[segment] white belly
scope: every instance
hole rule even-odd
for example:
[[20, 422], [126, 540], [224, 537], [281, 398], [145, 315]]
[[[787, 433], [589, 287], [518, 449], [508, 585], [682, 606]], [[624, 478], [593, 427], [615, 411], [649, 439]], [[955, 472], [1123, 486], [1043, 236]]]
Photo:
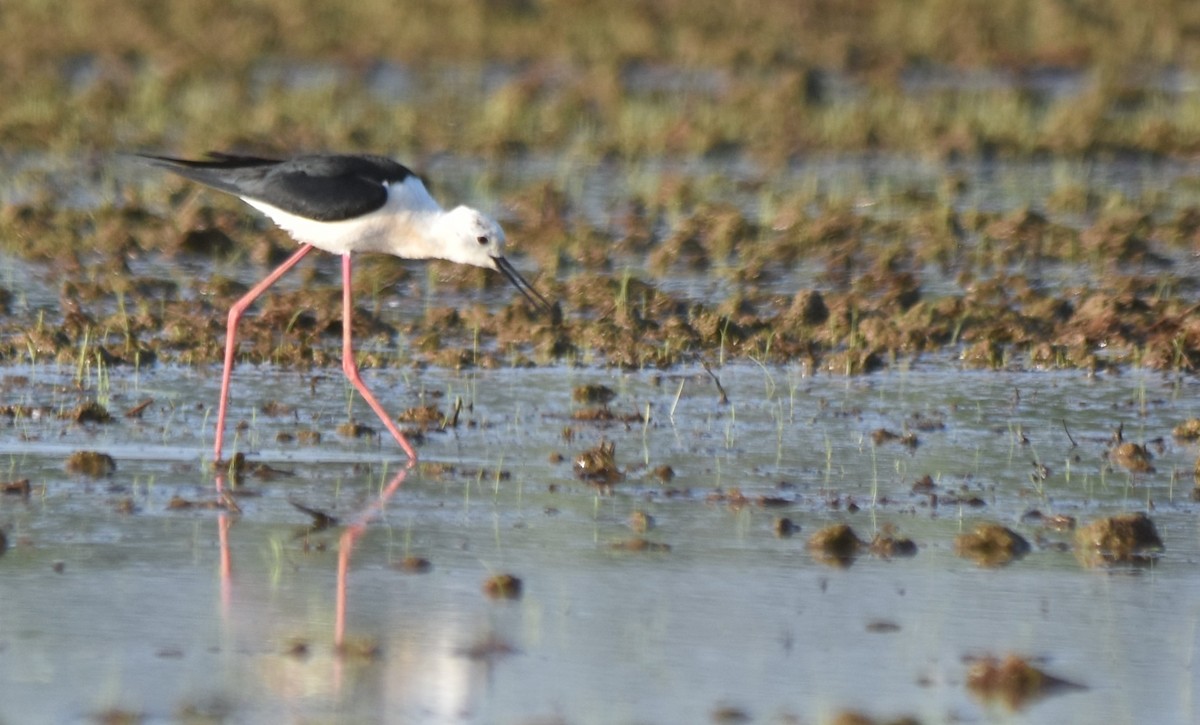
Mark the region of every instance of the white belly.
[[[319, 221], [296, 215], [261, 201], [242, 197], [244, 201], [268, 217], [297, 241], [336, 254], [370, 251], [396, 254], [406, 246], [405, 241], [414, 245], [413, 252], [423, 251], [416, 248], [421, 246], [431, 219], [440, 213], [441, 209], [415, 177], [411, 177], [401, 184], [388, 186], [389, 196], [385, 205], [367, 215], [340, 221]], [[400, 254], [399, 256], [429, 256], [424, 254]]]

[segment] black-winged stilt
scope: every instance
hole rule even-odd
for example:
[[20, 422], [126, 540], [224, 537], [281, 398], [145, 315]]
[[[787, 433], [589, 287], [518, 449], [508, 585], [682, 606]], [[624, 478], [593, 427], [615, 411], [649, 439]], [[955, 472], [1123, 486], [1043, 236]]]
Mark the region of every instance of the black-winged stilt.
[[351, 254], [355, 252], [380, 252], [411, 259], [440, 259], [498, 270], [540, 311], [549, 312], [552, 305], [518, 273], [503, 256], [505, 236], [497, 222], [473, 209], [461, 205], [447, 212], [432, 198], [417, 175], [392, 159], [371, 155], [308, 155], [282, 160], [210, 152], [207, 160], [188, 160], [152, 155], [138, 155], [143, 159], [189, 179], [237, 196], [266, 215], [301, 244], [298, 250], [232, 306], [228, 315], [226, 345], [214, 448], [214, 463], [220, 463], [238, 322], [251, 303], [314, 248], [342, 255], [343, 309], [343, 371], [413, 462], [417, 453], [361, 379], [355, 362], [352, 343]]

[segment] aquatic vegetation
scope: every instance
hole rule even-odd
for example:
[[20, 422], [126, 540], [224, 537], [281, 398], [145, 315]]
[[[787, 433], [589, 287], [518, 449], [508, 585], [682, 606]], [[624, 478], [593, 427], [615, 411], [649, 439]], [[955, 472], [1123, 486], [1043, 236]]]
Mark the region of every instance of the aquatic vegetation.
[[65, 461], [65, 468], [69, 472], [95, 478], [107, 476], [116, 471], [116, 462], [110, 455], [96, 451], [79, 450], [72, 453]]
[[625, 474], [617, 467], [615, 456], [615, 442], [602, 440], [597, 446], [581, 452], [575, 459], [573, 467], [577, 477], [601, 485], [608, 486], [623, 479]]
[[958, 555], [972, 560], [981, 567], [994, 567], [1005, 566], [1022, 557], [1032, 549], [1029, 542], [1019, 534], [1004, 526], [993, 523], [981, 523], [976, 526], [973, 532], [957, 536], [955, 540], [955, 550]]
[[1141, 511], [1098, 519], [1078, 528], [1075, 534], [1078, 558], [1087, 566], [1093, 567], [1111, 564], [1151, 564], [1165, 548], [1152, 519]]
[[866, 547], [866, 543], [859, 539], [851, 527], [845, 524], [831, 524], [820, 529], [812, 534], [807, 541], [807, 548], [817, 560], [831, 566], [844, 568], [852, 564], [862, 548]]
[[967, 688], [980, 699], [999, 702], [1014, 710], [1018, 710], [1045, 696], [1066, 691], [1085, 689], [1084, 687], [1049, 674], [1033, 664], [1029, 659], [1010, 653], [1002, 659], [991, 655], [974, 658], [967, 671]]
[[523, 586], [522, 580], [511, 574], [502, 573], [491, 576], [484, 581], [482, 588], [486, 597], [495, 600], [515, 600], [521, 598]]

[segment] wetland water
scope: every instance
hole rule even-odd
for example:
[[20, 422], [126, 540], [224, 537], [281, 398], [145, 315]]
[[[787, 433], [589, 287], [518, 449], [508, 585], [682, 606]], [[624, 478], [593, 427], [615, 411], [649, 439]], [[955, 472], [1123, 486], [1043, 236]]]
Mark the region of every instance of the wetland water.
[[[447, 415], [462, 400], [458, 426], [424, 434], [421, 463], [390, 490], [403, 457], [391, 442], [337, 435], [348, 415], [375, 424], [333, 365], [309, 370], [241, 364], [234, 374], [231, 421], [243, 421], [234, 447], [268, 468], [243, 476], [236, 514], [211, 510], [213, 475], [208, 466], [219, 370], [210, 365], [57, 363], [9, 364], [0, 370], [3, 480], [30, 482], [0, 496], [0, 528], [8, 542], [0, 563], [0, 723], [85, 721], [125, 715], [145, 721], [346, 721], [524, 723], [822, 722], [850, 708], [883, 718], [912, 715], [924, 722], [1196, 722], [1196, 653], [1200, 645], [1200, 540], [1193, 477], [1198, 445], [1173, 438], [1174, 427], [1200, 415], [1195, 374], [1151, 371], [1101, 348], [1095, 365], [1055, 371], [1021, 369], [1030, 357], [1018, 349], [990, 370], [969, 369], [959, 344], [892, 360], [870, 375], [828, 375], [798, 363], [758, 365], [744, 353], [721, 365], [724, 348], [707, 356], [729, 400], [693, 358], [663, 370], [617, 371], [584, 347], [573, 364], [545, 364], [471, 369], [408, 366], [415, 340], [397, 332], [394, 340], [368, 339], [361, 350], [393, 361], [363, 376], [392, 413], [431, 404]], [[1008, 214], [1055, 194], [1144, 204], [1166, 218], [1196, 203], [1190, 167], [1172, 163], [939, 165], [874, 157], [813, 160], [763, 184], [760, 170], [666, 164], [619, 170], [598, 164], [576, 179], [558, 172], [571, 164], [516, 165], [517, 185], [553, 178], [580, 218], [612, 235], [627, 200], [684, 180], [694, 196], [733, 201], [761, 221], [799, 185], [806, 204], [841, 206], [884, 221], [911, 213], [909, 198], [936, 198], [948, 175], [969, 180], [948, 206]], [[1060, 516], [1087, 522], [1139, 510], [1151, 514], [1165, 547], [1152, 566], [1085, 567]], [[975, 659], [1014, 653], [1075, 686], [1013, 708], [966, 686]], [[182, 297], [208, 295], [194, 282], [215, 273], [245, 284], [262, 272], [244, 259], [145, 253], [121, 259], [123, 274], [175, 281]], [[0, 272], [15, 315], [52, 322], [64, 315], [58, 265], [7, 257]], [[832, 523], [848, 523], [863, 541], [893, 531], [916, 542], [916, 556], [885, 558], [864, 551], [848, 565], [832, 566], [805, 546], [811, 534]], [[1009, 526], [1032, 543], [1030, 553], [1006, 566], [986, 569], [956, 554], [955, 538], [983, 521]], [[501, 309], [513, 292], [439, 288], [429, 277], [423, 300], [387, 293], [368, 305], [382, 320], [408, 320], [440, 305], [475, 302]], [[652, 281], [685, 299], [710, 301], [736, 291], [739, 281], [722, 270], [670, 269]], [[1042, 290], [1105, 287], [1105, 266], [1058, 258], [1023, 268]], [[604, 443], [615, 444], [616, 480], [603, 488], [575, 476], [574, 461]], [[816, 263], [799, 262], [761, 283], [783, 295], [825, 282]], [[1110, 459], [1115, 431], [1150, 450], [1154, 470], [1137, 473]], [[109, 454], [117, 469], [97, 478], [67, 471], [66, 458], [81, 449]], [[1179, 289], [1193, 289], [1195, 261], [1185, 244], [1160, 249]], [[26, 189], [71, 176], [47, 161], [32, 179], [0, 189], [8, 204], [20, 205]], [[955, 269], [921, 268], [925, 294], [963, 294]], [[504, 572], [521, 578], [521, 598], [497, 601], [484, 596], [484, 581]], [[576, 388], [595, 383], [614, 390], [607, 415], [575, 399]], [[612, 270], [649, 275], [642, 252], [614, 249]], [[48, 184], [84, 206], [141, 177], [98, 190]], [[433, 169], [461, 191], [479, 173], [468, 162]], [[91, 399], [114, 414], [111, 423], [74, 422], [79, 404]], [[1090, 200], [1055, 220], [1084, 226], [1096, 212]], [[329, 280], [320, 274], [285, 278], [275, 295]], [[339, 524], [320, 531], [296, 504], [338, 516]], [[349, 557], [344, 616], [338, 617], [339, 552]], [[502, 187], [449, 195], [507, 198], [521, 189]], [[382, 503], [364, 529], [347, 528], [371, 502]], [[667, 209], [655, 221], [669, 231], [685, 214]], [[415, 574], [405, 557], [427, 558], [429, 571]], [[118, 307], [119, 295], [99, 295], [95, 308]], [[322, 433], [319, 444], [296, 443], [308, 429]], [[780, 537], [782, 517], [800, 529]]]
[[[1198, 716], [1195, 672], [1200, 620], [1200, 530], [1190, 488], [1196, 446], [1173, 441], [1171, 428], [1197, 413], [1197, 381], [1136, 370], [1124, 374], [967, 372], [930, 360], [863, 377], [808, 376], [799, 368], [735, 364], [717, 370], [730, 402], [721, 405], [712, 379], [700, 369], [634, 373], [560, 367], [462, 372], [371, 371], [367, 383], [396, 407], [463, 398], [466, 406], [456, 431], [426, 434], [422, 467], [411, 472], [354, 548], [347, 590], [346, 655], [333, 652], [338, 531], [304, 533], [309, 519], [288, 500], [348, 517], [376, 495], [401, 458], [392, 446], [328, 435], [317, 447], [277, 442], [278, 433], [344, 421], [347, 391], [339, 376], [241, 367], [235, 376], [232, 419], [247, 421], [237, 447], [282, 473], [246, 481], [240, 516], [167, 508], [171, 498], [209, 499], [212, 478], [200, 466], [208, 447], [217, 371], [161, 367], [109, 382], [107, 404], [116, 411], [152, 397], [142, 417], [101, 425], [67, 424], [51, 414], [13, 421], [0, 440], [13, 474], [33, 482], [30, 497], [5, 496], [0, 512], [9, 543], [0, 591], [0, 715], [5, 722], [76, 721], [114, 710], [141, 714], [148, 723], [205, 717], [228, 721], [703, 722], [740, 712], [757, 722], [818, 721], [848, 707], [887, 717], [910, 713], [927, 722], [1007, 720], [1015, 716], [1001, 703], [975, 699], [963, 684], [970, 656], [1019, 652], [1055, 676], [1086, 687], [1030, 703], [1015, 718], [1035, 722], [1190, 722]], [[1033, 509], [1087, 520], [1124, 511], [1150, 510], [1166, 548], [1154, 567], [1090, 570], [1062, 545], [1072, 540], [1026, 516]], [[848, 522], [864, 540], [890, 524], [920, 547], [912, 558], [860, 557], [847, 567], [830, 567], [805, 550], [807, 535], [829, 522]], [[1006, 567], [988, 570], [954, 554], [953, 537], [984, 519], [1009, 525], [1035, 543], [1030, 554]], [[9, 394], [47, 412], [65, 405], [74, 370], [10, 369]], [[612, 412], [649, 415], [649, 423], [573, 422], [572, 388], [597, 382], [613, 388]], [[571, 462], [602, 439], [613, 442], [623, 478], [608, 495], [574, 477]], [[1154, 473], [1132, 475], [1105, 462], [1106, 445], [1120, 423], [1128, 440], [1152, 441]], [[64, 473], [63, 458], [76, 448], [109, 452], [118, 464], [113, 475], [95, 480]], [[480, 592], [484, 579], [503, 571], [525, 583], [519, 601], [491, 601]], [[879, 428], [916, 431], [918, 446], [871, 442]], [[941, 499], [978, 502], [934, 506], [912, 484], [929, 474]], [[408, 554], [429, 559], [429, 573], [404, 573], [396, 566]], [[629, 524], [635, 509], [653, 515], [657, 525], [638, 535]], [[260, 412], [263, 400], [287, 400], [295, 411], [270, 417]], [[631, 550], [618, 544], [642, 536], [671, 550]], [[220, 521], [231, 520], [225, 541], [231, 574], [222, 577]], [[779, 515], [801, 526], [789, 539], [772, 534]], [[653, 470], [666, 464], [676, 475], [665, 483]], [[712, 496], [738, 488], [747, 501]], [[1037, 462], [1049, 470], [1031, 480]]]

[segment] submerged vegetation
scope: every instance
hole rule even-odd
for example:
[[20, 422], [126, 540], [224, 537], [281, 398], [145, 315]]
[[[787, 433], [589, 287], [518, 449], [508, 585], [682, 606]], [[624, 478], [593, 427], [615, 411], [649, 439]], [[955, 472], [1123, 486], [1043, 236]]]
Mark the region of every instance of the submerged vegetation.
[[[690, 201], [691, 189], [628, 201], [629, 210], [608, 229], [592, 227], [574, 203], [560, 197], [548, 208], [544, 186], [510, 195], [508, 232], [541, 272], [536, 284], [562, 306], [562, 318], [539, 318], [517, 298], [498, 310], [479, 290], [504, 289], [486, 273], [433, 263], [424, 278], [398, 261], [377, 257], [360, 267], [355, 337], [367, 341], [362, 364], [375, 367], [422, 362], [455, 368], [553, 362], [600, 363], [635, 369], [698, 361], [800, 362], [811, 370], [841, 375], [869, 373], [904, 357], [947, 353], [969, 368], [1080, 368], [1093, 371], [1127, 364], [1192, 372], [1200, 362], [1200, 329], [1193, 295], [1200, 284], [1187, 263], [1200, 228], [1200, 206], [1162, 215], [1134, 212], [1130, 202], [1095, 211], [1093, 222], [1081, 227], [1024, 208], [1010, 213], [960, 210], [952, 203], [893, 203], [886, 211], [854, 210], [817, 198], [783, 197], [771, 218], [723, 203]], [[267, 266], [286, 254], [288, 239], [218, 198], [196, 191], [171, 202], [172, 213], [138, 201], [117, 209], [75, 210], [48, 203], [11, 204], [0, 212], [0, 243], [10, 255], [37, 265], [52, 265], [60, 305], [52, 309], [24, 304], [28, 289], [7, 289], [0, 361], [145, 365], [156, 361], [203, 365], [220, 360], [225, 311], [247, 288], [246, 264]], [[274, 291], [242, 326], [242, 358], [289, 367], [336, 365], [341, 331], [337, 280], [318, 268], [303, 272], [304, 289]], [[672, 282], [680, 277], [702, 279], [729, 292], [715, 297]], [[211, 267], [202, 275], [178, 275], [178, 265]], [[473, 300], [437, 302], [438, 296], [461, 293]], [[423, 308], [406, 301], [426, 297]]]

